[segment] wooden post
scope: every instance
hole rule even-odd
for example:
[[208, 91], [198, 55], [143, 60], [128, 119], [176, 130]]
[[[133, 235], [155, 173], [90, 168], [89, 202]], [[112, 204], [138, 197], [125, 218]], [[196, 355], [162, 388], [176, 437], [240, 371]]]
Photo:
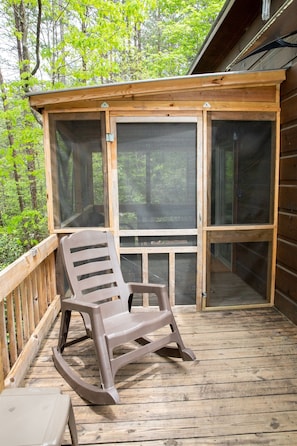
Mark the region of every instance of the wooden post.
[[2, 354], [2, 343], [0, 338], [0, 393], [3, 390], [4, 386], [4, 373], [3, 369]]

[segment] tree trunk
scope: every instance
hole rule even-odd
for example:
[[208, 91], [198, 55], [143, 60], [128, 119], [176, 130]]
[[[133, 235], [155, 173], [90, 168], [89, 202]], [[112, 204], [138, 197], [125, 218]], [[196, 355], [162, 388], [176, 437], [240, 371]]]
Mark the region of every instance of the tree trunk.
[[[17, 48], [20, 74], [20, 78], [24, 81], [23, 86], [24, 93], [29, 92], [29, 80], [32, 75], [36, 73], [39, 65], [39, 39], [41, 15], [41, 1], [38, 2], [37, 36], [36, 41], [36, 64], [32, 72], [30, 70], [30, 55], [28, 47], [28, 27], [26, 9], [23, 0], [18, 3], [13, 5], [14, 16], [16, 31]], [[36, 168], [35, 163], [36, 154], [32, 145], [27, 147], [26, 148], [26, 158], [31, 200], [32, 209], [37, 209], [37, 185], [35, 173]]]
[[[24, 211], [24, 203], [21, 191], [20, 182], [20, 176], [18, 173], [17, 165], [15, 160], [17, 155], [15, 149], [13, 148], [14, 144], [14, 139], [12, 131], [12, 125], [9, 119], [5, 118], [5, 125], [7, 130], [8, 140], [9, 148], [10, 146], [13, 162], [12, 167], [16, 190], [19, 206], [20, 212]], [[4, 113], [8, 113], [8, 104], [7, 97], [5, 89], [4, 84], [1, 68], [0, 69], [0, 87], [1, 91], [2, 103]]]

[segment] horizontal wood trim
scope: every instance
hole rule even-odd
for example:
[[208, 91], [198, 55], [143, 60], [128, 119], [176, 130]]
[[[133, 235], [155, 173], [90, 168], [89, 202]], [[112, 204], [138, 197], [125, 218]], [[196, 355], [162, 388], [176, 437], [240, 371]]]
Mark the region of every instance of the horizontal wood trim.
[[[198, 101], [194, 100], [190, 101], [128, 101], [120, 101], [108, 100], [108, 107], [110, 111], [116, 111], [118, 116], [119, 112], [133, 111], [134, 116], [136, 111], [139, 112], [151, 111], [156, 112], [166, 112], [170, 111], [171, 113], [197, 111], [206, 110], [225, 111], [229, 110], [242, 112], [249, 111], [253, 111], [276, 112], [280, 109], [277, 103], [273, 102], [266, 102], [254, 101], [248, 102], [231, 100], [234, 98], [230, 97], [228, 101], [225, 99], [217, 97], [216, 100], [208, 101]], [[67, 106], [65, 104], [44, 106], [48, 112], [65, 113], [73, 111], [78, 112], [91, 111], [95, 112], [104, 110], [101, 106], [102, 101], [92, 101], [88, 102], [78, 102], [72, 103]]]
[[273, 305], [269, 302], [265, 303], [260, 303], [246, 304], [240, 305], [240, 307], [237, 305], [229, 305], [227, 306], [225, 305], [213, 307], [207, 307], [203, 308], [203, 312], [207, 312], [228, 311], [236, 310], [234, 311], [243, 310], [251, 310], [271, 308]]
[[220, 111], [211, 113], [211, 119], [214, 120], [238, 120], [259, 121], [275, 121], [276, 118], [275, 113], [268, 112], [266, 113], [265, 111], [261, 110], [257, 112], [249, 112], [248, 109], [244, 109], [244, 111], [240, 115], [236, 112], [228, 111], [227, 115], [224, 111]]
[[169, 92], [164, 94], [143, 96], [141, 98], [142, 101], [166, 101], [170, 100], [185, 101], [191, 101], [195, 100], [200, 101], [205, 101], [230, 100], [231, 97], [233, 101], [239, 100], [243, 100], [247, 102], [271, 102], [275, 103], [276, 96], [275, 95], [275, 86], [265, 86], [260, 88], [258, 87], [228, 89], [228, 88], [218, 91], [215, 89], [208, 91], [201, 90], [185, 91]]
[[120, 236], [153, 236], [151, 237], [158, 236], [165, 236], [172, 237], [176, 236], [193, 235], [197, 235], [197, 229], [162, 229], [152, 230], [146, 229], [140, 230], [136, 229], [134, 230], [120, 230], [119, 233]]
[[58, 248], [58, 238], [56, 235], [52, 235], [36, 246], [15, 261], [6, 268], [0, 272], [0, 281], [1, 285], [0, 294], [0, 302], [22, 282], [24, 281], [29, 274], [35, 270], [37, 266], [45, 260], [52, 252]]
[[272, 241], [273, 237], [273, 229], [247, 229], [243, 230], [235, 230], [231, 231], [219, 230], [213, 230], [207, 233], [208, 243], [228, 243], [232, 242], [236, 243], [241, 242], [249, 242], [268, 241]]
[[134, 82], [83, 88], [55, 91], [43, 93], [36, 93], [29, 95], [31, 107], [40, 108], [50, 104], [69, 103], [76, 101], [105, 100], [115, 98], [120, 98], [122, 99], [159, 93], [164, 94], [165, 92], [195, 90], [221, 90], [225, 88], [236, 88], [272, 85], [280, 84], [285, 78], [285, 70], [275, 70], [271, 71], [248, 72], [221, 73], [156, 80]]
[[157, 253], [197, 253], [198, 248], [195, 246], [146, 246], [132, 247], [128, 247], [124, 246], [126, 247], [120, 247], [120, 254], [134, 254]]

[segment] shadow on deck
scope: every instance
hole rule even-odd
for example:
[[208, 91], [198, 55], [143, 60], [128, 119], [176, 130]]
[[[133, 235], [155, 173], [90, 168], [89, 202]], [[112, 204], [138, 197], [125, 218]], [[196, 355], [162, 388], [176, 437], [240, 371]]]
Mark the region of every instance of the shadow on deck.
[[[59, 325], [57, 321], [43, 342], [38, 356], [28, 371], [24, 386], [57, 386], [72, 397], [80, 445], [164, 446], [255, 445], [291, 446], [297, 443], [297, 327], [274, 309], [261, 309], [202, 313], [191, 312], [177, 313], [176, 318], [186, 345], [193, 349], [198, 360], [194, 362], [183, 362], [179, 359], [167, 359], [151, 354], [134, 364], [121, 369], [117, 374], [116, 381], [121, 400], [121, 404], [114, 406], [97, 406], [88, 404], [72, 391], [54, 368], [51, 356], [51, 349], [56, 343]], [[72, 362], [90, 382], [98, 383], [98, 374], [91, 344], [89, 340], [82, 347], [74, 347]], [[79, 317], [73, 321], [77, 330], [83, 329]], [[70, 444], [70, 438], [66, 432], [64, 444]]]

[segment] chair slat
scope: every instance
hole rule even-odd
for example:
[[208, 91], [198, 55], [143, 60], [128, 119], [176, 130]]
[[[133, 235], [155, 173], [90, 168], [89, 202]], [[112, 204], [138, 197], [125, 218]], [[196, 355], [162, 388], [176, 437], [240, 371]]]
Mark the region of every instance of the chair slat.
[[73, 262], [86, 261], [92, 259], [108, 257], [109, 255], [109, 251], [107, 247], [100, 247], [95, 248], [90, 248], [77, 251], [71, 253], [71, 258]]
[[83, 300], [88, 303], [96, 303], [105, 302], [114, 298], [120, 297], [119, 296], [119, 291], [118, 287], [113, 287], [115, 288], [109, 288], [101, 289], [100, 292], [96, 291], [91, 292], [83, 296]]
[[108, 271], [112, 269], [112, 265], [111, 261], [107, 260], [103, 260], [105, 261], [99, 261], [88, 263], [75, 267], [75, 271], [77, 276], [81, 275], [92, 274], [98, 271], [99, 272], [104, 271]]
[[92, 276], [80, 281], [79, 282], [77, 287], [80, 291], [90, 289], [96, 287], [101, 287], [101, 289], [105, 287], [111, 287], [116, 283], [116, 279], [114, 275], [112, 274], [106, 274], [102, 276]]

